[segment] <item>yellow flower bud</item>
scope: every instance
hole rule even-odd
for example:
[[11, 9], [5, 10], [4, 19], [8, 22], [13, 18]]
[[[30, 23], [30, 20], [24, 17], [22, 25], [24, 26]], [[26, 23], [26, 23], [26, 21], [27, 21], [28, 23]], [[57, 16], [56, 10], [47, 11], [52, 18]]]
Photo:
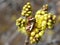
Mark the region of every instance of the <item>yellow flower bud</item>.
[[36, 39], [31, 40], [33, 41], [33, 43], [37, 42], [34, 40]]
[[45, 13], [45, 11], [41, 11], [41, 14], [44, 15]]
[[39, 38], [39, 34], [37, 34], [34, 36], [38, 39]]
[[30, 9], [26, 8], [25, 11], [28, 11]]
[[44, 21], [42, 22], [42, 26], [46, 26], [46, 23], [48, 22]]
[[31, 8], [30, 4], [28, 7], [29, 8]]
[[44, 32], [45, 31], [41, 31], [40, 33], [39, 31], [39, 35], [40, 37], [43, 36]]
[[27, 16], [29, 16], [29, 14], [24, 14]]
[[51, 18], [52, 14], [50, 12], [48, 15], [48, 18]]
[[21, 24], [21, 27], [23, 27], [23, 24]]
[[50, 20], [49, 18], [48, 22], [52, 22], [51, 18]]
[[27, 6], [28, 5], [24, 5], [23, 10], [25, 8], [26, 10]]
[[23, 19], [23, 23], [24, 22], [27, 20]]
[[21, 21], [23, 19], [21, 17], [17, 20]]
[[55, 20], [56, 18], [56, 16], [54, 14], [52, 19]]
[[17, 22], [16, 21], [16, 25], [19, 26], [21, 24]]
[[30, 41], [31, 45], [33, 42], [34, 41]]
[[30, 41], [34, 38], [31, 36], [30, 39]]
[[50, 29], [52, 29], [54, 27], [51, 25], [47, 27]]
[[48, 22], [48, 24], [47, 22], [48, 26], [52, 25], [52, 23]]
[[35, 32], [31, 32], [31, 36], [35, 36]]
[[27, 6], [26, 4], [23, 8], [23, 10], [25, 10]]
[[36, 42], [37, 41], [34, 39], [29, 42], [32, 44]]
[[33, 12], [29, 11], [26, 13], [30, 14]]
[[39, 31], [39, 29], [35, 28], [34, 30], [37, 34]]
[[45, 30], [46, 29], [46, 25], [44, 26], [43, 27], [42, 25], [41, 30]]
[[24, 16], [25, 15], [23, 11], [22, 13], [20, 14]]

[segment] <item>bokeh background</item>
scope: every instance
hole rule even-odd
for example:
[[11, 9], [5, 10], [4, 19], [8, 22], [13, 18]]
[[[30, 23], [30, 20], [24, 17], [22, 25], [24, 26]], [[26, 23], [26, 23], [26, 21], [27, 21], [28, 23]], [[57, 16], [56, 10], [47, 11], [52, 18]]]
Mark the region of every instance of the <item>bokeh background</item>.
[[36, 45], [60, 45], [60, 0], [0, 0], [0, 45], [24, 45], [24, 42], [26, 35], [22, 34], [21, 33], [17, 31], [17, 28], [15, 22], [16, 24], [16, 19], [20, 17], [20, 15], [23, 5], [29, 1], [30, 1], [32, 6], [33, 12], [33, 16], [37, 10], [41, 8], [41, 6], [42, 6], [47, 3], [49, 6], [49, 10], [48, 11], [56, 15], [57, 17], [55, 26], [53, 30], [46, 30], [45, 33], [42, 38], [38, 44], [33, 44]]

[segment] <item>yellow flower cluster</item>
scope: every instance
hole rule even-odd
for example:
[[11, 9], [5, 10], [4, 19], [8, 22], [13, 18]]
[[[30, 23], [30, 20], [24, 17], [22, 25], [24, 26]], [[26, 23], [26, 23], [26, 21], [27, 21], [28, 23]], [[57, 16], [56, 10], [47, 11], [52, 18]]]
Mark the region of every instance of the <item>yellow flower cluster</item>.
[[[24, 5], [21, 13], [21, 17], [19, 19], [16, 20], [16, 24], [18, 26], [18, 30], [23, 33], [22, 33], [27, 34], [29, 35], [30, 42], [32, 44], [32, 43], [35, 43], [39, 41], [43, 35], [46, 29], [48, 28], [48, 29], [52, 29], [54, 27], [54, 24], [55, 24], [55, 19], [56, 19], [56, 16], [50, 13], [47, 12], [48, 6], [47, 4], [46, 5], [43, 5], [43, 7], [40, 10], [37, 11], [35, 15], [35, 17], [31, 18], [32, 16], [31, 14], [32, 14], [31, 4], [28, 2], [26, 5]], [[25, 17], [23, 18], [23, 17]], [[31, 17], [30, 17], [31, 16]], [[28, 33], [29, 33], [29, 34]]]
[[25, 28], [27, 20], [24, 18], [21, 17], [16, 20], [16, 24], [18, 27], [18, 31], [19, 31], [26, 34], [26, 26]]
[[47, 26], [50, 30], [51, 29], [53, 28], [56, 21], [56, 15], [54, 15], [50, 13], [48, 15]]
[[30, 35], [30, 42], [31, 44], [34, 43], [38, 42], [40, 40], [44, 33], [44, 31], [40, 30], [37, 28], [33, 29], [33, 30]]
[[47, 28], [52, 29], [53, 25], [55, 22], [56, 16], [52, 14], [47, 12], [47, 11], [42, 10], [38, 10], [36, 13], [35, 17], [36, 21], [36, 27], [42, 30], [45, 30]]
[[40, 9], [44, 10], [47, 10], [48, 8], [48, 4], [47, 4], [43, 5], [44, 6]]
[[[55, 22], [56, 16], [52, 14], [47, 12], [44, 8], [41, 9], [36, 12], [35, 18], [36, 22], [35, 24], [35, 28], [33, 28], [33, 30], [30, 35], [30, 43], [35, 43], [39, 41], [43, 35], [46, 29], [47, 28], [52, 29]], [[46, 9], [47, 9], [47, 8], [46, 7]]]
[[21, 14], [22, 16], [26, 16], [27, 17], [31, 15], [32, 14], [32, 10], [31, 5], [28, 1], [27, 4], [23, 6], [23, 8]]

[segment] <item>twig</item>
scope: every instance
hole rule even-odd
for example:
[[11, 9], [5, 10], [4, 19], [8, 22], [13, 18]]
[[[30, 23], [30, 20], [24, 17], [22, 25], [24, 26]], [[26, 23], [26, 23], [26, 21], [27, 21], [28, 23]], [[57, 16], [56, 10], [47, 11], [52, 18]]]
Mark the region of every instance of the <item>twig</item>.
[[29, 36], [26, 36], [25, 42], [24, 45], [29, 45]]

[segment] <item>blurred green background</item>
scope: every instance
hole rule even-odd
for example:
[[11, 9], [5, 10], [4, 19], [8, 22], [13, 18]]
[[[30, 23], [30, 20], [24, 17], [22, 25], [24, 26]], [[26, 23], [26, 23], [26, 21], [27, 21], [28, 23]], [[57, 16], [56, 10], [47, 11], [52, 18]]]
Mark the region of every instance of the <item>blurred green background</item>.
[[55, 26], [53, 30], [46, 30], [44, 36], [43, 35], [42, 40], [36, 45], [60, 45], [60, 0], [0, 0], [0, 45], [24, 45], [24, 41], [26, 36], [25, 35], [20, 33], [20, 32], [17, 31], [17, 28], [15, 22], [16, 24], [16, 19], [20, 17], [20, 15], [23, 5], [29, 1], [30, 1], [32, 6], [33, 12], [33, 16], [37, 10], [41, 8], [41, 6], [42, 6], [47, 3], [49, 6], [49, 10], [48, 11], [56, 15], [57, 17]]

